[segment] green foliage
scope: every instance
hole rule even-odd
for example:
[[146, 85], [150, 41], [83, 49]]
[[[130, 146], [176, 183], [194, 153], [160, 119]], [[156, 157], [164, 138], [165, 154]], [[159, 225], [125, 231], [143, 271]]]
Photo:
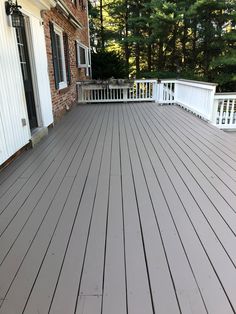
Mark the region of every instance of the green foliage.
[[[179, 77], [212, 81], [219, 83], [222, 90], [229, 90], [235, 88], [236, 64], [236, 27], [229, 27], [236, 24], [236, 0], [138, 0], [134, 1], [126, 0], [99, 0], [102, 4], [104, 21], [105, 50], [118, 50], [124, 56], [126, 67], [126, 72], [132, 76], [141, 77]], [[95, 36], [98, 40], [93, 46], [96, 51], [100, 50], [99, 42], [99, 22], [97, 28]]]
[[126, 76], [125, 62], [124, 61], [120, 55], [114, 52], [105, 51], [101, 51], [96, 53], [92, 53], [93, 76], [94, 79], [101, 79], [103, 80], [111, 78], [111, 77], [116, 78], [125, 78]]

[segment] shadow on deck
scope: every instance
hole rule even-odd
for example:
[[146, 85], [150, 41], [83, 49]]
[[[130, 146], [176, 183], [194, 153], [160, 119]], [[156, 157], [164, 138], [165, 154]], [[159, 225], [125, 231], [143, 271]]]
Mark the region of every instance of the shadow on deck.
[[213, 127], [176, 106], [159, 106], [151, 103], [93, 105], [79, 106], [67, 115], [42, 144], [22, 156], [0, 174], [0, 314], [34, 314], [38, 313], [63, 314], [150, 314], [205, 313], [220, 314], [235, 313], [236, 309], [236, 213], [236, 145], [232, 143], [231, 136]]

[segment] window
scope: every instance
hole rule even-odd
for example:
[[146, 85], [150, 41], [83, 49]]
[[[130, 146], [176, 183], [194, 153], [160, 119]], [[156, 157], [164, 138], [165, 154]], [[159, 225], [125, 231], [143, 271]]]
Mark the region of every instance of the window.
[[65, 64], [64, 45], [63, 38], [63, 34], [62, 30], [55, 25], [54, 26], [55, 38], [55, 42], [57, 58], [58, 75], [59, 85], [59, 89], [61, 89], [67, 87], [66, 68]]
[[87, 66], [86, 53], [87, 53], [86, 48], [84, 48], [81, 46], [79, 46], [79, 61], [80, 67], [85, 67]]
[[90, 49], [84, 45], [79, 42], [77, 42], [77, 58], [78, 68], [86, 68], [86, 75], [88, 76], [90, 71], [91, 65], [91, 60]]
[[68, 37], [66, 33], [63, 33], [62, 29], [56, 25], [50, 22], [51, 43], [52, 45], [52, 52], [54, 71], [54, 76], [56, 89], [62, 89], [67, 87], [70, 82], [70, 69], [69, 54]]

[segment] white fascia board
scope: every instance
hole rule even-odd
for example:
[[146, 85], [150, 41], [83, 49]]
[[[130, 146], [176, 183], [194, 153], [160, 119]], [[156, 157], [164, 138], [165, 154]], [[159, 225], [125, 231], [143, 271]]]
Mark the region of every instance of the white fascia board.
[[42, 10], [49, 10], [54, 7], [56, 6], [56, 1], [54, 0], [33, 0], [33, 2], [36, 6]]

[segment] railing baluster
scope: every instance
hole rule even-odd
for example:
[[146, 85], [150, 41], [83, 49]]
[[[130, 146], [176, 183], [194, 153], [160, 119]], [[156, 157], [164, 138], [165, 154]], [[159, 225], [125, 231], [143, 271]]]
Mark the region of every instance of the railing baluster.
[[230, 114], [230, 122], [228, 123], [232, 124], [235, 122], [233, 120], [234, 116], [234, 112], [235, 102], [235, 98], [234, 100], [233, 98], [232, 103]]
[[220, 103], [220, 113], [219, 124], [222, 125], [223, 123], [223, 113], [224, 105], [224, 101], [223, 99]]
[[230, 99], [228, 99], [227, 102], [225, 114], [225, 124], [228, 124], [229, 111]]

